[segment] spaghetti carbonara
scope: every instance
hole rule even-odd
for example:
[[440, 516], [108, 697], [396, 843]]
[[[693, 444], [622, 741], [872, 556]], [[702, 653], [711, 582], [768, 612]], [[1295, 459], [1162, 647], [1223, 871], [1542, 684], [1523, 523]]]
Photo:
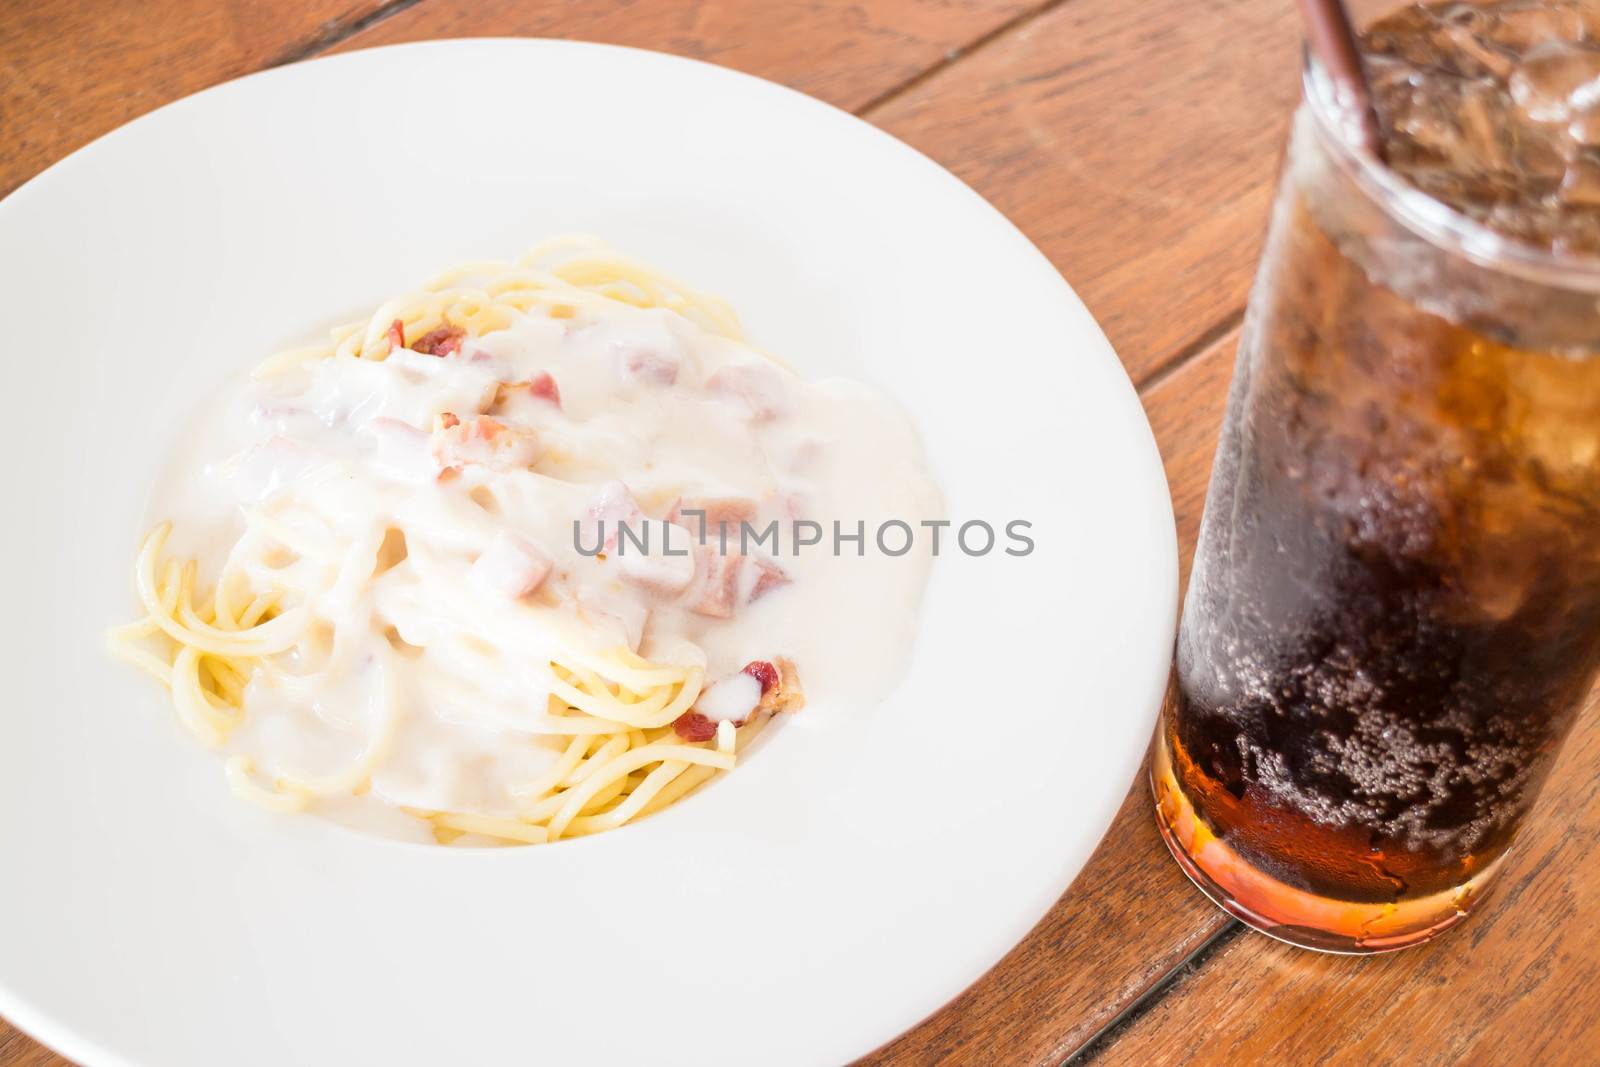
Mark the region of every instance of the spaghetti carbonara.
[[928, 560], [920, 551], [888, 560], [820, 543], [803, 552], [783, 530], [938, 515], [941, 505], [908, 422], [881, 394], [851, 381], [806, 382], [741, 340], [737, 320], [725, 304], [585, 240], [549, 244], [517, 262], [465, 264], [332, 334], [331, 343], [277, 354], [209, 404], [184, 442], [135, 567], [143, 618], [112, 631], [112, 649], [164, 682], [186, 729], [221, 754], [234, 792], [278, 812], [313, 809], [446, 843], [539, 843], [614, 828], [668, 806], [736, 762], [766, 720], [818, 696], [870, 694], [893, 676], [908, 647]]

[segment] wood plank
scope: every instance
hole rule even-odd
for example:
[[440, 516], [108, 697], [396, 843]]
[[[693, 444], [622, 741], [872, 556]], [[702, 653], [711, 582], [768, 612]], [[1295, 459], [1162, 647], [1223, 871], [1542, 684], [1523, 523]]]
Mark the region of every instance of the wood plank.
[[[895, 1060], [953, 1056], [980, 1062], [998, 1049], [1039, 1062], [1055, 1061], [1089, 1038], [1209, 937], [1224, 919], [1189, 889], [1155, 835], [1147, 789], [1140, 774], [1103, 844], [1074, 889], [1025, 943], [961, 999], [890, 1048]], [[352, 36], [345, 48], [441, 35], [541, 33], [647, 45], [722, 62], [789, 83], [845, 107], [867, 107], [976, 37], [983, 37], [1030, 9], [1020, 3], [961, 0], [943, 5], [784, 0], [755, 13], [712, 3], [663, 3], [646, 9], [616, 1], [563, 10], [553, 3], [464, 5], [453, 0], [428, 0]], [[1175, 450], [1168, 466], [1172, 478], [1202, 478], [1210, 459], [1210, 423], [1189, 424], [1170, 401], [1162, 446]], [[1118, 75], [1131, 84], [1164, 53], [1166, 37], [1133, 42], [1115, 37], [1103, 43], [1093, 89], [1105, 94]], [[904, 114], [907, 101], [928, 116], [919, 94], [933, 87], [950, 108], [959, 104], [945, 78], [974, 60], [969, 57], [922, 81], [882, 109], [885, 115]], [[1172, 234], [1206, 226], [1203, 201], [1194, 196], [1161, 222]], [[1078, 91], [1068, 71], [1034, 70], [1034, 90], [1061, 104], [1055, 94]], [[1195, 337], [1207, 323], [1196, 319], [1182, 333], [1173, 324], [1171, 349], [1146, 361], [1152, 366]], [[1140, 166], [1150, 163], [1137, 129], [1115, 130]], [[30, 1064], [65, 1064], [20, 1037], [0, 1049], [26, 1048]], [[1017, 174], [1020, 180], [1062, 164], [1047, 154]], [[1201, 489], [1181, 494], [1195, 514], [1180, 517], [1185, 529], [1195, 526]], [[1270, 184], [1270, 154], [1262, 154], [1260, 174], [1247, 174], [1260, 190]], [[1054, 215], [1056, 244], [1078, 221]], [[1083, 214], [1082, 184], [1070, 187], [1069, 209]], [[811, 34], [774, 34], [772, 26], [806, 26]], [[1076, 0], [1103, 14], [1115, 7], [1099, 0]], [[1186, 245], [1188, 255], [1204, 257], [1199, 237]], [[994, 48], [1007, 47], [1015, 31], [995, 37]], [[0, 1044], [15, 1034], [0, 1025]], [[1119, 937], [1103, 936], [1112, 920]], [[1253, 242], [1240, 256], [1254, 258]], [[1137, 269], [1127, 276], [1144, 286]], [[984, 141], [967, 148], [986, 153]], [[1107, 190], [1121, 183], [1102, 177]]]
[[509, 0], [429, 0], [348, 39], [338, 51], [429, 38], [471, 36], [532, 36], [573, 38], [667, 51], [732, 67], [797, 88], [848, 110], [857, 110], [934, 66], [952, 60], [973, 43], [1033, 10], [1045, 0], [947, 0], [938, 4], [885, 0], [766, 0], [762, 3], [719, 3], [708, 0], [658, 0], [647, 5], [624, 0], [591, 0], [583, 4], [513, 2]]
[[294, 3], [215, 4], [209, 0], [163, 0], [159, 3], [99, 3], [94, 0], [44, 0], [40, 2], [8, 4], [0, 22], [0, 131], [0, 197], [66, 154], [144, 112], [215, 83], [271, 65], [316, 40], [335, 35], [384, 7], [384, 0], [304, 0]]
[[[1486, 909], [1432, 944], [1389, 956], [1360, 958], [1323, 955], [1299, 950], [1252, 932], [1233, 940], [1162, 997], [1095, 1057], [1096, 1064], [1376, 1063], [1451, 1064], [1462, 1062], [1591, 1063], [1600, 1034], [1600, 884], [1594, 877], [1600, 858], [1600, 696], [1596, 693], [1574, 731]], [[1197, 409], [1220, 411], [1231, 369], [1231, 344], [1214, 349], [1163, 384], [1184, 392]], [[1176, 494], [1185, 499], [1200, 489], [1185, 460], [1168, 457]], [[1186, 499], [1177, 505], [1185, 543], [1193, 543], [1193, 503]], [[1163, 431], [1168, 444], [1199, 432], [1192, 424]], [[1169, 411], [1153, 406], [1152, 422], [1166, 425]]]
[[1239, 0], [1196, 4], [1183, 0], [1070, 0], [875, 110], [869, 117], [950, 168], [1003, 210], [1057, 265], [1099, 319], [1138, 383], [1208, 330], [1228, 320], [1243, 304], [1258, 253], [1286, 123], [1297, 95], [1298, 35], [1294, 4]]
[[958, 0], [937, 4], [907, 4], [899, 0], [788, 0], [762, 5], [725, 5], [706, 0], [660, 0], [647, 6], [619, 0], [573, 5], [551, 0], [536, 3], [386, 0], [316, 0], [219, 5], [199, 0], [162, 0], [154, 4], [98, 4], [90, 0], [47, 0], [9, 10], [0, 31], [0, 126], [11, 135], [0, 144], [0, 196], [77, 147], [156, 106], [241, 74], [321, 52], [370, 20], [380, 19], [343, 48], [436, 36], [516, 34], [583, 38], [669, 50], [738, 67], [794, 85], [848, 109], [864, 105], [1032, 10], [1041, 0]]
[[69, 1062], [10, 1026], [4, 1019], [0, 1019], [0, 1065], [7, 1067], [73, 1067]]

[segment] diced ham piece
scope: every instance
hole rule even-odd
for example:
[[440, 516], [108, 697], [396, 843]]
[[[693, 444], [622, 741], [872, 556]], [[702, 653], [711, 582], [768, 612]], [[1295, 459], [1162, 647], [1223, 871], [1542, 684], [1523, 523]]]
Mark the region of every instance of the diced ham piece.
[[[514, 372], [507, 368], [504, 362], [483, 344], [483, 339], [469, 336], [462, 340], [460, 349], [453, 355], [452, 359], [470, 367], [482, 370], [496, 379], [495, 388]], [[489, 401], [493, 402], [493, 389]]]
[[391, 322], [386, 332], [386, 337], [392, 349], [401, 349], [405, 348], [404, 339], [404, 324], [402, 320], [397, 318]]
[[767, 421], [783, 413], [787, 407], [787, 389], [780, 372], [772, 365], [752, 363], [729, 366], [717, 371], [707, 380], [706, 387], [712, 393], [724, 397], [736, 406], [752, 421]]
[[423, 482], [433, 479], [438, 474], [438, 466], [430, 452], [429, 434], [401, 420], [387, 417], [369, 419], [359, 430], [371, 439], [374, 447], [373, 460], [380, 473], [400, 481]]
[[624, 382], [653, 386], [670, 386], [676, 383], [680, 368], [679, 358], [674, 354], [650, 348], [629, 348], [623, 355], [620, 366]]
[[[645, 519], [630, 528], [630, 536], [618, 546], [617, 562], [623, 578], [650, 592], [664, 596], [675, 596], [683, 592], [694, 579], [696, 571], [695, 559], [691, 549], [693, 542], [689, 531], [662, 521]], [[638, 548], [641, 540], [648, 552]]]
[[608, 349], [619, 382], [628, 389], [651, 389], [671, 386], [679, 379], [688, 354], [683, 332], [675, 323], [686, 325], [668, 312], [653, 312], [623, 320], [598, 323], [593, 326], [596, 338]]
[[753, 602], [770, 592], [792, 582], [786, 572], [775, 562], [764, 556], [750, 556], [753, 566], [752, 571], [754, 578], [750, 582], [750, 587], [745, 597], [746, 602]]
[[615, 551], [619, 527], [625, 524], [640, 534], [645, 516], [626, 485], [618, 480], [604, 484], [583, 519], [580, 544], [586, 550], [598, 543], [602, 552]]
[[680, 498], [670, 511], [669, 520], [685, 528], [695, 540], [701, 580], [692, 593], [691, 611], [713, 618], [731, 618], [738, 603], [751, 601], [788, 582], [789, 578], [775, 562], [765, 557], [751, 557], [754, 569], [743, 568], [744, 557], [740, 553], [748, 547], [742, 535], [742, 524], [755, 522], [759, 508], [753, 499], [737, 497]]
[[459, 351], [466, 333], [465, 328], [452, 324], [444, 323], [425, 334], [412, 344], [411, 349], [422, 354], [443, 357], [451, 355]]
[[486, 591], [513, 599], [521, 598], [533, 592], [545, 581], [551, 570], [551, 561], [534, 546], [512, 533], [503, 531], [498, 533], [473, 564], [470, 571], [472, 581]]
[[524, 401], [537, 401], [554, 405], [559, 410], [562, 405], [560, 390], [553, 376], [548, 371], [541, 371], [525, 382], [501, 383], [496, 393], [494, 413], [507, 412]]
[[706, 497], [702, 498], [679, 498], [669, 513], [668, 520], [685, 528], [693, 535], [695, 543], [720, 544], [724, 527], [730, 551], [736, 552], [740, 545], [740, 524], [755, 520], [758, 505], [751, 499], [735, 497]]
[[561, 404], [561, 396], [559, 388], [552, 375], [546, 371], [541, 371], [528, 381], [529, 392], [535, 398], [547, 400], [559, 408]]
[[713, 544], [696, 549], [701, 579], [697, 587], [693, 590], [689, 610], [702, 616], [724, 619], [732, 617], [737, 603], [738, 576], [745, 557], [732, 554], [726, 555], [720, 554]]
[[480, 465], [493, 470], [528, 469], [537, 461], [542, 451], [537, 435], [532, 430], [510, 427], [487, 415], [474, 416], [464, 420], [447, 411], [437, 418], [431, 438], [431, 452], [440, 465], [447, 469], [470, 465]]

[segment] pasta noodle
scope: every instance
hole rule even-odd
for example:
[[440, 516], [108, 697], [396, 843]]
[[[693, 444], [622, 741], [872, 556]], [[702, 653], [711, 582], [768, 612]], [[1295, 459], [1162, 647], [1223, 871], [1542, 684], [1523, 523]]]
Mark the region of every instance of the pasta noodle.
[[[108, 632], [112, 651], [166, 685], [181, 724], [208, 748], [224, 748], [246, 719], [248, 690], [260, 677], [288, 692], [305, 690], [351, 668], [350, 638], [320, 620], [312, 603], [350, 603], [382, 562], [383, 537], [349, 546], [311, 521], [258, 509], [245, 509], [245, 532], [212, 584], [202, 585], [197, 561], [168, 558], [169, 522], [149, 532], [136, 558], [135, 581], [143, 617]], [[465, 811], [408, 809], [430, 825], [436, 841], [449, 844], [468, 836], [511, 844], [535, 844], [612, 829], [676, 803], [719, 771], [731, 770], [753, 732], [722, 721], [711, 740], [689, 741], [675, 734], [672, 725], [694, 706], [706, 683], [701, 666], [648, 661], [627, 647], [594, 647], [577, 636], [557, 640], [549, 657], [551, 706], [528, 709], [526, 724], [557, 739], [554, 760], [541, 774], [515, 786], [516, 816], [500, 817]], [[633, 261], [578, 240], [567, 239], [540, 247], [513, 263], [470, 263], [438, 275], [419, 290], [382, 303], [366, 321], [334, 329], [328, 343], [281, 352], [253, 371], [258, 382], [319, 361], [378, 361], [444, 325], [463, 328], [468, 339], [492, 335], [533, 311], [559, 319], [620, 304], [672, 310], [722, 338], [739, 339], [739, 323], [727, 305]], [[264, 775], [251, 755], [233, 754], [225, 759], [226, 779], [237, 796], [276, 812], [297, 812], [324, 800], [365, 793], [392, 744], [400, 716], [388, 674], [377, 671], [365, 745], [341, 770], [313, 777]], [[422, 574], [430, 564], [426, 553], [412, 546], [412, 565]], [[378, 668], [403, 651], [380, 651]]]

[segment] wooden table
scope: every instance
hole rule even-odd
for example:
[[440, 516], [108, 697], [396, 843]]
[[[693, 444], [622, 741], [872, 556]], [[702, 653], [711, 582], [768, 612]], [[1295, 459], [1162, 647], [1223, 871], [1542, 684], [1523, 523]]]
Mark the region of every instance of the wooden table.
[[[862, 116], [942, 162], [1008, 214], [1053, 260], [1104, 326], [1141, 394], [1165, 459], [1187, 572], [1242, 312], [1265, 221], [1285, 126], [1297, 94], [1298, 31], [1291, 0], [647, 0], [530, 0], [252, 0], [216, 7], [208, 0], [11, 0], [0, 22], [0, 196], [76, 147], [155, 106], [231, 77], [320, 54], [421, 38], [492, 35], [560, 36], [629, 44], [712, 60], [794, 86]], [[1532, 826], [1511, 860], [1495, 906], [1438, 943], [1388, 958], [1352, 959], [1303, 953], [1247, 931], [1214, 908], [1187, 883], [1158, 840], [1142, 775], [1085, 871], [1025, 941], [953, 1003], [869, 1058], [872, 1063], [1290, 1063], [1600, 1062], [1600, 719], [1590, 709], [1560, 760]], [[64, 1063], [0, 1021], [0, 1065]]]

